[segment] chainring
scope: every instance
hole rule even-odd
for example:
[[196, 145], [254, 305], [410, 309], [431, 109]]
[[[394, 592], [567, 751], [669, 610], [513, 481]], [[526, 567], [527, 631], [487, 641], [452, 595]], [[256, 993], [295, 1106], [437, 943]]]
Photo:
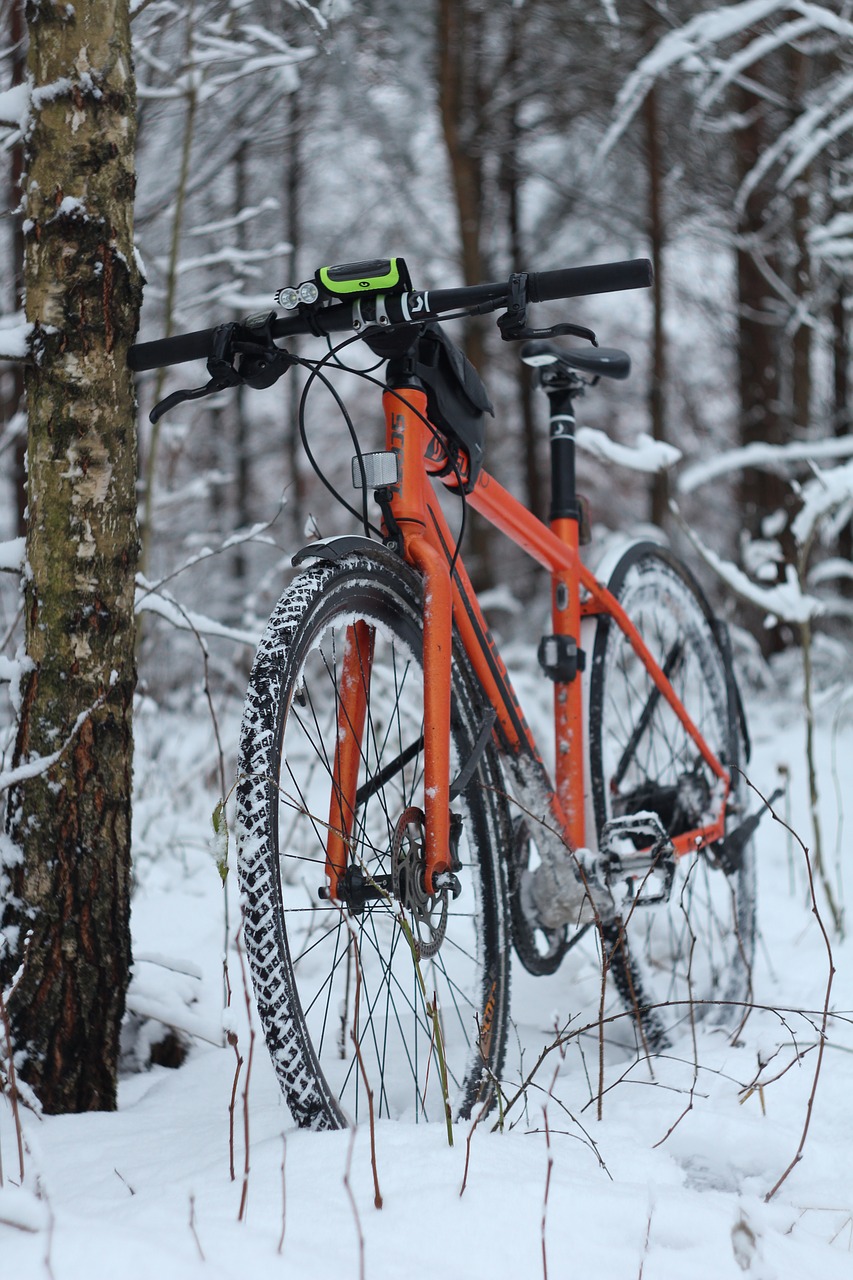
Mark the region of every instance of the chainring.
[[[523, 874], [529, 869], [531, 850], [531, 840], [526, 822], [520, 817], [513, 822], [513, 840], [509, 892], [510, 918], [513, 944], [519, 959], [526, 970], [536, 976], [549, 976], [557, 971], [569, 947], [566, 926], [552, 931], [534, 927], [524, 910], [521, 890]], [[537, 940], [537, 933], [545, 939], [546, 949], [542, 949]]]

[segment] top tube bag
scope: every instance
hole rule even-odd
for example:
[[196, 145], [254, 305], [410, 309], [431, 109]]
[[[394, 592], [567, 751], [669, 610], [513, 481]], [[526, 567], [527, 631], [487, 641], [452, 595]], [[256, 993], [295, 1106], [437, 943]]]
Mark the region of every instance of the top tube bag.
[[494, 410], [480, 376], [460, 348], [453, 343], [438, 324], [428, 323], [415, 344], [413, 370], [426, 387], [429, 418], [451, 443], [462, 448], [470, 460], [465, 492], [471, 492], [483, 465], [485, 428], [484, 413], [494, 414]]

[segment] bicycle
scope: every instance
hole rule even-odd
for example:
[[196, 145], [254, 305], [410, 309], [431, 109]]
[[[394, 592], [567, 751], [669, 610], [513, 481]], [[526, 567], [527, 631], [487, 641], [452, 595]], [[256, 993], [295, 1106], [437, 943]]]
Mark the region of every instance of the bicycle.
[[[313, 542], [292, 557], [299, 571], [271, 616], [252, 670], [240, 735], [236, 829], [246, 948], [268, 1049], [295, 1121], [321, 1129], [358, 1120], [371, 1092], [380, 1116], [461, 1117], [489, 1103], [501, 1074], [509, 1021], [510, 950], [533, 975], [553, 974], [582, 936], [594, 941], [605, 979], [615, 985], [645, 1051], [659, 1050], [702, 1016], [722, 1023], [749, 998], [754, 934], [754, 862], [751, 841], [760, 813], [747, 816], [742, 773], [749, 743], [725, 626], [714, 615], [690, 572], [665, 548], [648, 541], [631, 544], [593, 575], [579, 557], [585, 516], [575, 488], [574, 401], [600, 377], [627, 378], [631, 362], [624, 352], [597, 347], [560, 349], [549, 339], [570, 334], [595, 344], [593, 332], [569, 323], [531, 329], [527, 309], [535, 302], [648, 286], [652, 274], [645, 260], [526, 274], [479, 286], [416, 292], [400, 258], [319, 269], [314, 278], [275, 296], [285, 311], [134, 347], [129, 361], [136, 371], [207, 357], [210, 379], [202, 388], [175, 392], [152, 411], [153, 418], [182, 401], [238, 384], [269, 386], [297, 362], [311, 370], [303, 395], [340, 360], [330, 336], [347, 332], [384, 362], [385, 448], [363, 453], [354, 428], [353, 481], [363, 500], [360, 512], [336, 492], [302, 438], [320, 476], [363, 524], [364, 532]], [[549, 571], [553, 630], [538, 644], [538, 664], [554, 691], [555, 758], [553, 782], [531, 733], [437, 497], [437, 481]], [[552, 497], [549, 524], [537, 520], [483, 468], [484, 420], [491, 407], [480, 378], [440, 327], [443, 321], [497, 310], [503, 338], [519, 340], [549, 399]], [[299, 360], [275, 341], [298, 333], [327, 338], [330, 353], [318, 361]], [[371, 524], [370, 492], [382, 519]]]

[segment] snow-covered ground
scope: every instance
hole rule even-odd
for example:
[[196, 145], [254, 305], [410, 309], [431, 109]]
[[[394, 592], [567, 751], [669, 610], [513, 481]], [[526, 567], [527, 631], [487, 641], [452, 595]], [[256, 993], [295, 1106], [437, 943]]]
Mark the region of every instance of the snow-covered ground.
[[[128, 1062], [144, 1056], [157, 1014], [193, 1034], [189, 1058], [180, 1069], [126, 1070], [118, 1113], [23, 1119], [25, 1179], [21, 1188], [12, 1111], [0, 1100], [0, 1276], [5, 1280], [116, 1280], [292, 1275], [305, 1280], [389, 1280], [415, 1274], [464, 1279], [597, 1276], [599, 1280], [725, 1280], [745, 1274], [759, 1280], [842, 1279], [853, 1275], [853, 1093], [849, 1086], [853, 1033], [853, 942], [831, 937], [835, 971], [821, 1072], [811, 1105], [829, 966], [826, 945], [809, 903], [803, 852], [783, 827], [766, 818], [758, 834], [760, 938], [755, 977], [756, 1010], [733, 1047], [718, 1031], [700, 1034], [696, 1067], [690, 1039], [650, 1064], [609, 1046], [602, 1119], [596, 1119], [597, 1041], [580, 1039], [545, 1063], [511, 1132], [458, 1124], [451, 1149], [443, 1126], [379, 1123], [376, 1134], [381, 1210], [375, 1207], [368, 1128], [319, 1135], [294, 1129], [258, 1034], [244, 1104], [245, 1064], [235, 1100], [232, 1179], [228, 1119], [238, 1054], [222, 1041], [224, 905], [208, 833], [218, 789], [212, 733], [202, 714], [176, 717], [142, 705], [137, 760], [134, 1020], [128, 1039]], [[768, 794], [787, 769], [791, 785], [777, 808], [811, 844], [801, 710], [793, 684], [750, 696], [754, 751], [750, 776]], [[836, 715], [838, 699], [828, 699], [817, 720], [824, 839], [831, 869], [850, 856], [853, 812], [850, 788], [853, 718]], [[583, 997], [567, 967], [551, 980], [514, 977], [513, 1010], [519, 1031], [508, 1053], [508, 1079], [551, 1039], [554, 1017], [565, 1020]], [[237, 1050], [246, 1059], [250, 1041], [240, 963], [232, 943], [228, 964]], [[808, 1121], [802, 1158], [769, 1202], [765, 1200], [798, 1151]], [[238, 1220], [244, 1189], [247, 1114], [249, 1148], [247, 1195], [243, 1220]], [[226, 744], [237, 736], [233, 713], [220, 726]]]

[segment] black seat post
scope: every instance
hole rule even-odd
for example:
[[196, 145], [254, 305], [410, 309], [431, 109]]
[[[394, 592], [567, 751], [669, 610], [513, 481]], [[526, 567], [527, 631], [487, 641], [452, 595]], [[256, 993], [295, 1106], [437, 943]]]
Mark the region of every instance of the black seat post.
[[583, 382], [571, 371], [553, 367], [541, 370], [541, 381], [549, 401], [549, 422], [551, 473], [551, 494], [550, 521], [564, 518], [580, 520], [580, 506], [577, 498], [575, 462], [575, 425], [574, 398], [583, 391]]

